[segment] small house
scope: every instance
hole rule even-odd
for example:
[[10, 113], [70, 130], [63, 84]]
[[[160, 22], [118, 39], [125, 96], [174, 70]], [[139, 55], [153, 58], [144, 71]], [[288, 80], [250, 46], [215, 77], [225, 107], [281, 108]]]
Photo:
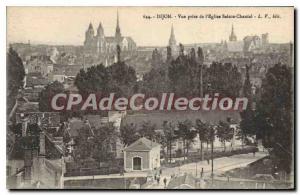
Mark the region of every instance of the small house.
[[128, 172], [129, 171], [142, 171], [158, 169], [160, 166], [160, 151], [161, 145], [148, 139], [143, 137], [139, 139], [124, 149], [124, 170]]

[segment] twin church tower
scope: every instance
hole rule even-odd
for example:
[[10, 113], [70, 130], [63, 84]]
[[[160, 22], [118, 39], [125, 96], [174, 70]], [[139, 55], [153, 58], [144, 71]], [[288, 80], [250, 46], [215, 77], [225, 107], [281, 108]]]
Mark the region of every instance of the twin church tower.
[[88, 28], [85, 34], [84, 49], [84, 53], [93, 55], [106, 54], [111, 53], [116, 51], [117, 44], [118, 45], [119, 45], [122, 51], [132, 51], [136, 50], [137, 46], [134, 40], [130, 37], [122, 36], [121, 31], [121, 29], [119, 23], [119, 15], [117, 12], [117, 18], [116, 25], [115, 36], [105, 36], [103, 27], [101, 21], [98, 25], [96, 36], [94, 30], [92, 23], [90, 23]]

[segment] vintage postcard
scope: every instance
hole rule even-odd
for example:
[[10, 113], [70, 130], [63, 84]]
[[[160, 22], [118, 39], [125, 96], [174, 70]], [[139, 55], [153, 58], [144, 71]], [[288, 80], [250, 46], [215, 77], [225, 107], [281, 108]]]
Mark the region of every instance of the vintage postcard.
[[7, 86], [6, 177], [7, 189], [103, 189], [136, 190], [159, 189], [163, 190], [266, 189], [295, 189], [294, 78], [294, 7], [7, 7]]

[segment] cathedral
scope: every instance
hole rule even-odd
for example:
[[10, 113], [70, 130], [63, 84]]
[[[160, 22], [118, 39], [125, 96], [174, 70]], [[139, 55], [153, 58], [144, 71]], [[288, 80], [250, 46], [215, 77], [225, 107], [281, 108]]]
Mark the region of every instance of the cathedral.
[[137, 47], [135, 41], [130, 37], [128, 37], [122, 36], [121, 31], [119, 24], [119, 15], [117, 12], [117, 22], [116, 27], [115, 36], [105, 36], [103, 27], [101, 23], [101, 21], [97, 29], [96, 36], [94, 30], [94, 29], [92, 24], [90, 23], [88, 28], [85, 34], [84, 49], [84, 53], [87, 54], [99, 55], [100, 54], [106, 54], [111, 53], [116, 51], [116, 46], [119, 45], [122, 51], [132, 51], [136, 50]]

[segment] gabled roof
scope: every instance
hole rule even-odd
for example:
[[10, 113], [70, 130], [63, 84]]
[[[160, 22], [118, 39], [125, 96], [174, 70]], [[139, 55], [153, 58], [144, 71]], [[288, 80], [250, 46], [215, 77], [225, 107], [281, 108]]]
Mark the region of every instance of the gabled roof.
[[157, 143], [149, 140], [149, 139], [142, 137], [144, 138], [141, 138], [136, 141], [130, 145], [126, 148], [123, 150], [128, 151], [149, 151], [158, 146], [159, 146], [161, 145]]

